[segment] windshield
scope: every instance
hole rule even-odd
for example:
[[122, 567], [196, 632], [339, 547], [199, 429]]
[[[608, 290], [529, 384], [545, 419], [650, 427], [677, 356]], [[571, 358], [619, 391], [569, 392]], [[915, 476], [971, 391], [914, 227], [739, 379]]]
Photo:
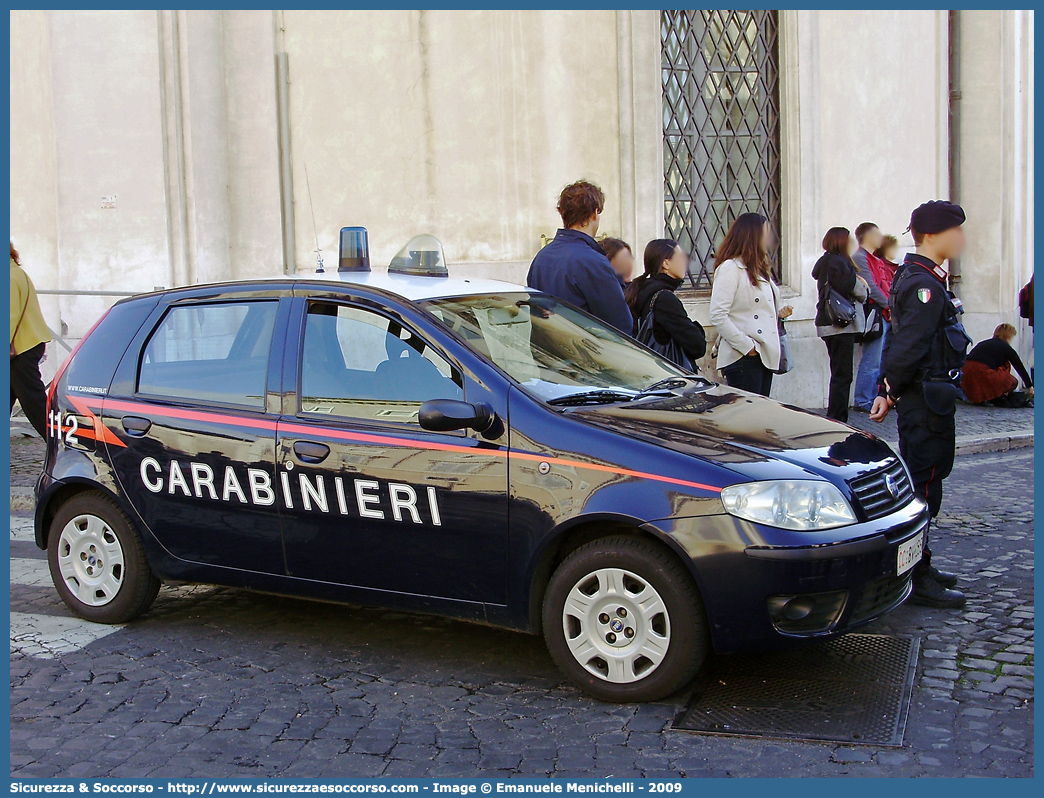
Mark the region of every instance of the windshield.
[[545, 400], [596, 390], [635, 392], [647, 389], [663, 380], [688, 375], [674, 365], [598, 320], [549, 296], [520, 292], [507, 294], [436, 299], [420, 303], [433, 315], [460, 335], [473, 350], [490, 360], [524, 387]]

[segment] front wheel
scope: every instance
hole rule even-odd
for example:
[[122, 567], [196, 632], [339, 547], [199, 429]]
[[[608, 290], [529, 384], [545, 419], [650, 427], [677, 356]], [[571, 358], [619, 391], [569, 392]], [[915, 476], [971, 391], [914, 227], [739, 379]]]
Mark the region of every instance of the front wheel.
[[75, 495], [58, 510], [50, 526], [48, 537], [48, 563], [53, 582], [61, 598], [72, 611], [86, 620], [110, 624], [127, 622], [146, 611], [157, 595], [160, 583], [151, 571], [136, 529], [118, 505], [105, 495], [93, 491]]
[[572, 681], [596, 698], [617, 702], [658, 700], [680, 689], [694, 677], [710, 649], [704, 608], [693, 579], [671, 553], [650, 542], [630, 537], [611, 537], [589, 543], [569, 554], [552, 575], [543, 602], [543, 626], [546, 643], [554, 660]]

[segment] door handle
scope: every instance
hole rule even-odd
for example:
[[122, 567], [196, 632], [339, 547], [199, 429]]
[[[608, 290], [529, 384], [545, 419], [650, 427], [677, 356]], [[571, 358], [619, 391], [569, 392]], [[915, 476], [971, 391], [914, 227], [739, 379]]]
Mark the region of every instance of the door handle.
[[324, 444], [306, 441], [296, 441], [293, 446], [293, 450], [295, 454], [302, 462], [311, 463], [319, 463], [326, 459], [330, 452], [330, 447]]
[[124, 429], [129, 435], [139, 437], [145, 435], [151, 427], [152, 423], [149, 419], [135, 416], [123, 416], [122, 423]]

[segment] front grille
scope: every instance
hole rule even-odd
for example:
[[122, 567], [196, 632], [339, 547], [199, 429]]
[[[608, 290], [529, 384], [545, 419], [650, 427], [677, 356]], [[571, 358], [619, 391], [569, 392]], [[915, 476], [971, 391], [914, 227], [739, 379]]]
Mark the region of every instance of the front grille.
[[[905, 469], [901, 461], [897, 459], [879, 471], [851, 480], [849, 484], [868, 520], [872, 520], [886, 515], [903, 506], [910, 501], [913, 495], [913, 489]], [[889, 482], [894, 488], [894, 494], [889, 489]]]
[[849, 619], [849, 624], [855, 624], [874, 617], [906, 598], [910, 589], [912, 575], [912, 571], [899, 576], [885, 576], [868, 583], [865, 587], [860, 598], [853, 608], [852, 613]]

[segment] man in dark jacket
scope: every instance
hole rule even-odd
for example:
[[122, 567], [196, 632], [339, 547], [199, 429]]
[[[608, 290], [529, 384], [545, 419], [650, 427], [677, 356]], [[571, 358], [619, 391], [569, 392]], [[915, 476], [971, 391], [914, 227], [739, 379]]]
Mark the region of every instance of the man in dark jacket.
[[602, 248], [594, 239], [599, 225], [599, 218], [604, 206], [604, 194], [596, 185], [585, 181], [580, 181], [563, 188], [557, 207], [564, 225], [549, 244], [538, 252], [531, 265], [527, 278], [528, 285], [584, 310], [629, 336], [632, 330], [632, 317], [624, 298], [622, 286]]
[[[880, 394], [874, 403], [870, 418], [881, 422], [893, 406], [898, 410], [899, 450], [909, 470], [916, 494], [927, 502], [933, 520], [940, 512], [944, 480], [952, 471], [955, 452], [955, 405], [958, 379], [965, 360], [967, 337], [960, 321], [962, 306], [947, 287], [949, 273], [943, 265], [960, 254], [966, 243], [962, 226], [966, 215], [960, 206], [944, 201], [930, 201], [916, 208], [911, 217], [910, 229], [918, 250], [907, 255], [893, 283], [890, 297], [892, 328], [882, 359]], [[954, 589], [958, 576], [934, 568], [926, 534], [922, 558], [913, 569], [913, 602], [941, 608], [959, 608], [965, 604], [965, 594]]]

